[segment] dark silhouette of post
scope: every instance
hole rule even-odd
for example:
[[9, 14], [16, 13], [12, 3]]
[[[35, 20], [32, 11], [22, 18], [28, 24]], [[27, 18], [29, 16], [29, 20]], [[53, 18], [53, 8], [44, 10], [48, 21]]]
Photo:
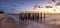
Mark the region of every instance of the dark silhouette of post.
[[45, 12], [44, 14], [44, 22], [45, 20]]
[[45, 16], [46, 14], [44, 12], [44, 19], [43, 23], [46, 24], [45, 20]]
[[40, 23], [42, 23], [42, 12], [41, 12]]

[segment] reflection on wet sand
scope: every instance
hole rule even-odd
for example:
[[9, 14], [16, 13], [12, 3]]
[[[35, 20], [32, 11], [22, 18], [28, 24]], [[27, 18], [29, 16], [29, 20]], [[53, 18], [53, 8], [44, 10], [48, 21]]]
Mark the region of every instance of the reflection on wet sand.
[[[42, 13], [20, 13], [19, 16], [20, 24], [24, 24], [23, 23], [27, 25], [26, 27], [31, 28], [29, 27], [34, 28], [35, 26], [35, 28], [39, 27], [40, 28], [47, 27], [45, 28], [60, 28], [59, 25], [60, 27], [60, 25], [59, 21], [60, 23], [60, 18], [59, 20], [60, 16], [59, 18], [60, 14], [54, 13], [42, 14], [44, 13], [40, 14]], [[41, 25], [38, 25], [39, 24]], [[42, 27], [42, 25], [43, 25], [43, 26]]]
[[[55, 14], [50, 13], [46, 14], [48, 13], [20, 13], [19, 16], [19, 24], [16, 24], [16, 22], [13, 18], [9, 16], [4, 14], [0, 14], [0, 28], [60, 28], [60, 14], [53, 13]], [[13, 13], [13, 15], [14, 15], [14, 14]], [[17, 19], [17, 18], [16, 17], [16, 19]]]

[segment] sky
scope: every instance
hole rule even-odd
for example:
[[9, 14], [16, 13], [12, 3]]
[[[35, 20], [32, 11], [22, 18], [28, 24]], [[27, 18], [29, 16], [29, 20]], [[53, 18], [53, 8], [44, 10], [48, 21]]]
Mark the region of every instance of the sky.
[[[48, 0], [0, 0], [0, 10], [2, 10], [6, 13], [17, 13], [21, 11], [25, 11], [28, 10], [26, 11], [31, 10], [35, 10], [32, 8], [35, 8], [36, 10], [37, 6], [39, 6], [43, 8], [46, 6], [54, 6], [55, 8], [54, 3], [55, 5], [54, 1]], [[58, 0], [57, 0], [58, 2], [60, 1]], [[50, 2], [50, 3], [49, 4], [49, 2]], [[51, 2], [52, 2], [52, 3], [51, 4]]]

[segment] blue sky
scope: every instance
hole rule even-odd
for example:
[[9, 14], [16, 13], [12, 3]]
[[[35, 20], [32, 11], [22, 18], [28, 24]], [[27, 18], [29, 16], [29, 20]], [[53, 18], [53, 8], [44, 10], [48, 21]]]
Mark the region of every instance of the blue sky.
[[29, 9], [34, 7], [35, 4], [36, 6], [36, 4], [40, 6], [43, 6], [48, 5], [48, 1], [46, 0], [0, 0], [0, 10], [2, 10], [7, 13], [12, 12], [19, 12], [23, 10], [28, 10], [26, 9], [30, 10]]

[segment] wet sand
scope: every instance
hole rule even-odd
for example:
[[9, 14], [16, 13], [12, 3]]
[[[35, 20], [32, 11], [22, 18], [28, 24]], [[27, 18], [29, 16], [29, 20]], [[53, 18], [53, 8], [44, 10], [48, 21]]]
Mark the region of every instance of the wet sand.
[[2, 14], [0, 14], [0, 28], [17, 28], [17, 26], [16, 21], [12, 18], [6, 15]]
[[[9, 17], [8, 15], [0, 14], [0, 28], [60, 28], [60, 17], [59, 17], [60, 15], [55, 15], [55, 16], [52, 16], [50, 15], [50, 17], [49, 16], [46, 16], [46, 18], [47, 20], [43, 21], [43, 23], [40, 23], [35, 21], [33, 22], [32, 20], [29, 21], [28, 19], [29, 23], [27, 24], [27, 21], [24, 21], [25, 23], [19, 23], [17, 26], [16, 21], [12, 17]], [[57, 17], [55, 18], [55, 16]], [[53, 19], [52, 17], [54, 17]], [[54, 15], [54, 14], [53, 15]], [[47, 17], [48, 17], [48, 18]], [[48, 19], [49, 18], [49, 19]], [[51, 19], [50, 19], [51, 18]]]
[[26, 28], [60, 28], [60, 14], [46, 14], [45, 17], [46, 15], [45, 19], [46, 20], [41, 23], [31, 21], [29, 22], [33, 22], [28, 24], [27, 24]]

